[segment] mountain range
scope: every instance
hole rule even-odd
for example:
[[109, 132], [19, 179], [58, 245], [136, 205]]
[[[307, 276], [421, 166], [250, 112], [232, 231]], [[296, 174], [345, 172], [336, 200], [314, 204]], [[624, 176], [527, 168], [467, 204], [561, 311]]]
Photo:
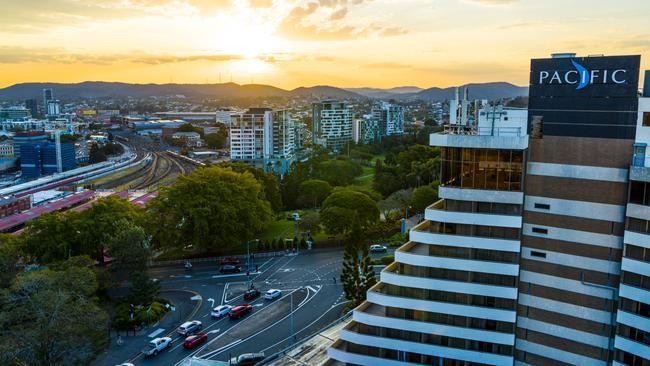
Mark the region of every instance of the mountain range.
[[[171, 96], [183, 96], [187, 98], [210, 98], [231, 99], [277, 97], [329, 97], [343, 99], [363, 99], [368, 98], [406, 100], [414, 100], [437, 101], [450, 99], [454, 97], [454, 87], [444, 88], [435, 87], [426, 89], [410, 86], [399, 87], [387, 89], [369, 88], [350, 88], [346, 89], [323, 85], [308, 87], [301, 87], [291, 90], [287, 90], [268, 85], [254, 84], [241, 85], [234, 83], [210, 84], [135, 84], [115, 82], [88, 81], [80, 83], [21, 83], [0, 89], [0, 100], [23, 100], [32, 98], [41, 99], [43, 88], [52, 88], [55, 98], [66, 100], [82, 98], [124, 98], [128, 97], [139, 98]], [[470, 99], [486, 99], [491, 100], [503, 98], [512, 98], [528, 94], [528, 88], [518, 86], [504, 82], [492, 82], [494, 83], [468, 84], [460, 88], [468, 87]]]

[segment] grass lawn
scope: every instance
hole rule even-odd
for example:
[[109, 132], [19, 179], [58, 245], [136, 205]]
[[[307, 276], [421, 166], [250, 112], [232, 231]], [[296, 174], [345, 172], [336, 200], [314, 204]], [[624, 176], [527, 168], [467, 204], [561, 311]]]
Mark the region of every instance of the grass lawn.
[[272, 222], [260, 235], [260, 240], [272, 240], [276, 238], [293, 238], [294, 230], [294, 222], [286, 219], [282, 219]]

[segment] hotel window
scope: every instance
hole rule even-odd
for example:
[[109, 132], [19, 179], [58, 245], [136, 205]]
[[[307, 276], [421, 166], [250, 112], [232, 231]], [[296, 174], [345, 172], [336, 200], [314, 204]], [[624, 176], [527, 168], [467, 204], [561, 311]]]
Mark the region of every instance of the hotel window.
[[642, 122], [643, 126], [650, 126], [650, 112], [643, 112]]

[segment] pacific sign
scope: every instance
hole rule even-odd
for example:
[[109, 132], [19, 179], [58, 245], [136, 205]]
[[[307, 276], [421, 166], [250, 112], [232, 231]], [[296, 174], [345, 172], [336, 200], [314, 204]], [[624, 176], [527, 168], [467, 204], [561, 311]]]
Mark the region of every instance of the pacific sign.
[[591, 84], [607, 84], [611, 83], [618, 84], [622, 84], [626, 83], [627, 73], [627, 69], [617, 69], [613, 70], [601, 69], [597, 69], [589, 70], [574, 60], [570, 60], [575, 70], [561, 71], [539, 71], [539, 84], [556, 85], [565, 84], [576, 85], [576, 90], [582, 89]]

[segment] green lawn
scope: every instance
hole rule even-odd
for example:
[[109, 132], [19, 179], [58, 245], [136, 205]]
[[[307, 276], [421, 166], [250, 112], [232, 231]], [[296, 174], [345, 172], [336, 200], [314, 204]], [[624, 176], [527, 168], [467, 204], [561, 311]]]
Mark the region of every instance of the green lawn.
[[276, 238], [292, 238], [294, 233], [294, 221], [290, 221], [286, 219], [283, 219], [272, 222], [260, 235], [260, 240], [272, 240]]

